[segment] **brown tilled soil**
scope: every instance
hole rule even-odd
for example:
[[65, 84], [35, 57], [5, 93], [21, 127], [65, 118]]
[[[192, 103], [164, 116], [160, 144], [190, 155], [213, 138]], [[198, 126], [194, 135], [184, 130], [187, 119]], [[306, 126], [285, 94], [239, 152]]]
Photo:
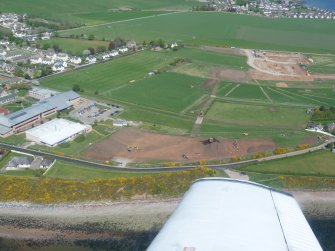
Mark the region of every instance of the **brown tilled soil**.
[[232, 81], [237, 82], [241, 82], [243, 83], [251, 81], [251, 76], [250, 78], [248, 71], [236, 70], [221, 68], [212, 68], [211, 71], [210, 75], [214, 78], [216, 79]]
[[[123, 158], [130, 159], [134, 162], [140, 162], [156, 160], [167, 161], [185, 161], [185, 154], [189, 161], [210, 160], [215, 160], [237, 156], [242, 156], [260, 151], [273, 150], [276, 146], [272, 140], [239, 140], [234, 145], [234, 140], [218, 138], [218, 142], [207, 144], [207, 138], [165, 135], [147, 132], [131, 128], [124, 128], [114, 134], [109, 138], [93, 145], [84, 152], [84, 156], [96, 160], [105, 161], [109, 161], [115, 158]], [[129, 146], [132, 150], [128, 151]]]
[[308, 137], [299, 142], [299, 145], [308, 144], [312, 146], [315, 145], [319, 143], [318, 137], [316, 136], [310, 136], [312, 137]]
[[229, 54], [234, 55], [245, 55], [243, 51], [242, 51], [238, 48], [234, 48], [218, 47], [208, 46], [205, 46], [201, 47], [201, 48], [207, 51], [211, 51], [216, 52]]

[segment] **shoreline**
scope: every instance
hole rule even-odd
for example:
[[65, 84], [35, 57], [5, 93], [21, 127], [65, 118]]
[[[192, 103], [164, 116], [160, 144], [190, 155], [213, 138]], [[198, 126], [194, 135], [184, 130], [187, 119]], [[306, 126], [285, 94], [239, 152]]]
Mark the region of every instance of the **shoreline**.
[[[27, 203], [0, 203], [0, 238], [10, 239], [43, 241], [47, 240], [52, 241], [70, 241], [86, 239], [87, 240], [106, 240], [112, 238], [121, 238], [123, 235], [146, 232], [157, 233], [161, 227], [179, 204], [182, 198], [172, 198], [168, 199], [158, 199], [136, 200], [112, 202], [92, 202], [72, 204], [42, 205]], [[318, 192], [300, 191], [291, 191], [304, 213], [307, 219], [335, 219], [335, 191]]]

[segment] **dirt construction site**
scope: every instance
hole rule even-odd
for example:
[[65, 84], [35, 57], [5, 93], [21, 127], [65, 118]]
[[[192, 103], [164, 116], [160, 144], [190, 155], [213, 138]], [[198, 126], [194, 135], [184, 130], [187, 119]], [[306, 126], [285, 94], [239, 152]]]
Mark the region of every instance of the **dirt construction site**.
[[242, 69], [238, 70], [227, 69], [220, 67], [211, 68], [210, 76], [212, 79], [225, 80], [239, 82], [248, 82], [252, 80], [264, 80], [287, 81], [313, 81], [319, 79], [323, 79], [327, 80], [331, 79], [335, 79], [335, 74], [310, 74], [305, 67], [313, 63], [313, 61], [309, 60], [306, 56], [300, 53], [279, 52], [271, 51], [256, 50], [233, 48], [204, 47], [205, 50], [220, 52], [236, 55], [242, 55], [247, 57], [247, 64], [251, 67], [247, 71]]
[[216, 160], [255, 153], [275, 149], [277, 145], [271, 140], [235, 140], [219, 138], [210, 138], [190, 137], [165, 135], [147, 132], [132, 128], [125, 128], [110, 136], [110, 137], [90, 147], [83, 153], [86, 158], [102, 161], [110, 161], [118, 159], [125, 159], [131, 162], [143, 162], [157, 160], [174, 162], [209, 160]]

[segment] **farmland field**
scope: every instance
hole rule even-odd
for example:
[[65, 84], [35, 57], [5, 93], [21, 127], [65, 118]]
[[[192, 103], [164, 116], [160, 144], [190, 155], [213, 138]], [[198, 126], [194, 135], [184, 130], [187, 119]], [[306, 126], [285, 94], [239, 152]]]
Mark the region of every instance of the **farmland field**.
[[306, 124], [310, 118], [306, 113], [306, 109], [296, 108], [281, 107], [268, 105], [268, 106], [255, 105], [251, 106], [250, 105], [233, 103], [215, 102], [208, 112], [205, 118], [207, 122], [208, 121], [220, 122], [226, 124], [234, 124], [242, 126], [254, 126], [276, 128], [301, 129], [305, 128]]
[[42, 46], [46, 44], [50, 46], [51, 47], [55, 45], [58, 45], [62, 51], [66, 52], [73, 55], [82, 55], [83, 51], [89, 49], [87, 48], [91, 47], [96, 49], [99, 46], [103, 46], [107, 48], [108, 46], [108, 42], [104, 41], [90, 40], [79, 39], [61, 38], [53, 38], [49, 40], [43, 40], [38, 43], [42, 45]]
[[187, 10], [198, 3], [194, 1], [169, 0], [168, 2], [160, 0], [144, 0], [138, 1], [128, 0], [124, 1], [118, 0], [113, 1], [105, 0], [97, 0], [92, 3], [92, 1], [86, 0], [73, 0], [69, 1], [65, 0], [58, 0], [57, 2], [53, 2], [41, 0], [33, 0], [29, 1], [21, 0], [16, 1], [8, 0], [2, 0], [0, 3], [0, 9], [5, 12], [27, 13], [31, 15], [42, 17], [55, 20], [61, 20], [71, 22], [90, 24], [95, 23], [106, 22], [110, 20], [120, 19], [120, 17], [115, 18], [111, 14], [110, 19], [108, 14], [114, 10], [135, 10], [137, 14], [118, 14], [126, 18], [131, 18], [132, 15], [140, 15], [138, 10], [153, 10], [157, 9], [162, 10]]
[[97, 37], [105, 37], [109, 39], [118, 36], [138, 41], [164, 39], [168, 41], [182, 41], [186, 44], [193, 45], [204, 45], [235, 46], [245, 48], [253, 48], [296, 51], [309, 52], [335, 52], [333, 45], [335, 41], [335, 24], [326, 20], [308, 20], [286, 19], [272, 19], [260, 17], [213, 12], [181, 12], [169, 15], [161, 16], [109, 25], [108, 24], [95, 27], [86, 27], [62, 32], [61, 35], [66, 36], [79, 34], [93, 34]]

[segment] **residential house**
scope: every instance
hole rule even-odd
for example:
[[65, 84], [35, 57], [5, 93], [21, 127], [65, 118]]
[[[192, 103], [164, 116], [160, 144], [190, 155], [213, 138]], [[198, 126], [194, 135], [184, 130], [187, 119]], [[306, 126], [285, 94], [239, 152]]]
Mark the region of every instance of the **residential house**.
[[52, 69], [55, 73], [56, 72], [64, 71], [65, 69], [64, 65], [62, 61], [58, 61], [60, 62], [56, 62], [53, 66]]
[[118, 49], [120, 53], [124, 53], [128, 52], [128, 48], [126, 47], [122, 47]]
[[119, 55], [119, 52], [117, 50], [113, 50], [108, 54], [112, 57], [114, 57]]
[[87, 58], [86, 56], [86, 62], [90, 64], [95, 63], [96, 63], [97, 60], [96, 57], [95, 57], [91, 55], [90, 54]]
[[126, 47], [130, 50], [136, 50], [137, 49], [137, 45], [135, 41], [134, 40], [130, 40], [126, 42]]
[[54, 159], [43, 159], [39, 166], [41, 169], [47, 169], [51, 167], [55, 161]]
[[83, 60], [79, 57], [75, 56], [76, 57], [71, 57], [70, 60], [71, 63], [76, 64], [80, 64], [82, 61]]
[[16, 94], [12, 94], [13, 93], [0, 97], [0, 104], [5, 104], [9, 103], [14, 102], [17, 97]]
[[38, 56], [37, 56], [30, 58], [30, 63], [33, 64], [41, 64], [42, 62], [42, 57]]
[[28, 157], [24, 156], [25, 157], [13, 157], [9, 162], [6, 167], [6, 170], [14, 170], [26, 168], [30, 168], [32, 163], [34, 159], [32, 157]]
[[53, 61], [55, 60], [47, 58], [43, 58], [41, 63], [45, 65], [51, 65], [55, 62]]
[[69, 60], [69, 58], [68, 54], [64, 53], [58, 53], [57, 56], [57, 60], [60, 60], [65, 62]]
[[111, 57], [110, 56], [108, 53], [104, 53], [102, 56], [102, 60], [107, 60]]

